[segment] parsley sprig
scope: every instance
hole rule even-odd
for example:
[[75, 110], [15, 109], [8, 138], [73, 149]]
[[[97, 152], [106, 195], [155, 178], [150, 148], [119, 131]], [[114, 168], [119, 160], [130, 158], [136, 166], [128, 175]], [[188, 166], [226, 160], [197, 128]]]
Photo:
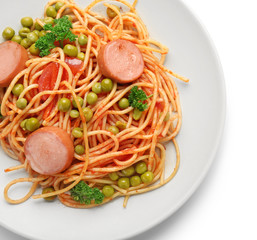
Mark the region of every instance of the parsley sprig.
[[90, 204], [93, 199], [96, 204], [99, 204], [103, 202], [104, 196], [102, 192], [97, 188], [92, 188], [87, 185], [84, 181], [80, 181], [79, 183], [70, 190], [71, 196], [74, 200], [81, 203], [82, 204]]
[[50, 50], [55, 48], [56, 47], [54, 43], [57, 41], [59, 41], [61, 47], [63, 48], [63, 41], [69, 39], [70, 43], [76, 40], [77, 36], [72, 33], [71, 31], [72, 27], [72, 23], [69, 20], [67, 16], [63, 16], [62, 18], [58, 19], [54, 19], [54, 26], [51, 24], [45, 24], [44, 26], [44, 30], [48, 31], [47, 32], [45, 36], [39, 38], [37, 41], [35, 46], [40, 50], [40, 56], [42, 57], [46, 56], [50, 54]]
[[138, 89], [138, 86], [134, 86], [131, 90], [131, 91], [128, 97], [129, 102], [130, 106], [131, 106], [138, 109], [138, 110], [143, 111], [147, 109], [148, 107], [149, 106], [145, 103], [142, 103], [153, 95], [147, 96], [145, 92], [141, 89]]

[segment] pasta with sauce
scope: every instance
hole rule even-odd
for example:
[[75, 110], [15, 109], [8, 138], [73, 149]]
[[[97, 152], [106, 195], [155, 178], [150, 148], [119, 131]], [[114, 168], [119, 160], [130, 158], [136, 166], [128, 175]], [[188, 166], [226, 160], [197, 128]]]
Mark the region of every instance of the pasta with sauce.
[[[65, 40], [63, 47], [57, 40], [49, 54], [42, 57], [37, 55], [37, 44], [27, 49], [28, 57], [25, 68], [12, 78], [8, 86], [0, 90], [2, 120], [0, 122], [0, 138], [2, 147], [9, 156], [20, 161], [20, 165], [6, 169], [6, 172], [22, 169], [27, 171], [29, 177], [12, 180], [6, 187], [4, 193], [7, 202], [15, 204], [23, 202], [32, 196], [33, 199], [41, 198], [50, 199], [57, 195], [62, 203], [69, 207], [82, 208], [94, 207], [110, 201], [117, 197], [124, 196], [124, 207], [130, 196], [150, 191], [160, 187], [170, 181], [178, 170], [180, 158], [178, 146], [175, 138], [180, 130], [182, 117], [178, 91], [173, 76], [187, 83], [187, 79], [176, 74], [164, 66], [165, 57], [168, 53], [168, 49], [160, 43], [149, 38], [148, 30], [135, 10], [136, 1], [132, 5], [124, 0], [117, 0], [117, 5], [124, 4], [130, 11], [124, 11], [120, 8], [107, 2], [102, 3], [107, 9], [107, 17], [92, 11], [92, 8], [102, 0], [94, 1], [84, 9], [79, 8], [73, 0], [53, 0], [46, 5], [44, 15], [45, 19], [51, 16], [60, 20], [65, 14], [72, 23], [71, 33], [76, 36], [75, 41]], [[104, 196], [102, 200], [90, 200], [85, 203], [73, 197], [71, 190], [83, 181], [90, 189], [98, 189]], [[165, 143], [170, 141], [174, 144], [177, 158], [175, 167], [169, 176], [165, 179]], [[32, 186], [27, 195], [15, 201], [8, 196], [8, 189], [18, 182], [31, 182]], [[139, 71], [140, 63], [136, 62], [136, 69], [129, 60], [123, 64], [127, 67], [118, 74], [117, 72], [127, 56], [128, 49], [132, 51], [136, 58], [142, 57], [142, 72]], [[33, 162], [35, 158], [49, 159], [53, 154], [62, 165], [56, 172], [49, 164], [49, 169], [42, 163]], [[107, 47], [119, 43], [116, 64], [112, 59], [106, 61], [102, 53]], [[45, 22], [37, 18], [30, 27], [31, 32], [44, 26]], [[48, 145], [54, 145], [49, 158], [42, 156]], [[50, 190], [37, 195], [33, 195], [38, 186]], [[44, 140], [42, 133], [53, 134], [55, 140]], [[140, 73], [131, 76], [125, 72], [130, 67]], [[57, 155], [64, 144], [69, 154]], [[122, 59], [119, 55], [123, 47], [127, 48]], [[109, 57], [116, 58], [113, 48]], [[33, 149], [37, 149], [37, 158]], [[154, 53], [160, 54], [159, 59]], [[129, 76], [126, 80], [124, 75]]]

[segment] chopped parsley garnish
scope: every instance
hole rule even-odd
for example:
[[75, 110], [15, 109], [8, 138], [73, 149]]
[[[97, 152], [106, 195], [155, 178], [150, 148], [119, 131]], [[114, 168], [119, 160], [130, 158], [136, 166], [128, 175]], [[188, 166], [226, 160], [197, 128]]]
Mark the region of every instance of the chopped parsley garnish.
[[55, 48], [56, 47], [54, 43], [58, 41], [60, 45], [60, 47], [63, 47], [63, 41], [68, 39], [71, 42], [75, 41], [77, 37], [77, 36], [72, 33], [71, 31], [72, 27], [72, 23], [69, 20], [67, 16], [63, 16], [62, 18], [58, 19], [54, 19], [54, 26], [51, 25], [53, 24], [45, 24], [44, 26], [44, 30], [48, 31], [47, 32], [45, 36], [40, 37], [37, 41], [35, 46], [40, 50], [40, 56], [42, 57], [46, 56], [50, 54], [50, 50]]
[[131, 91], [128, 98], [130, 106], [134, 107], [132, 108], [136, 108], [140, 111], [143, 111], [147, 109], [148, 107], [146, 103], [142, 103], [153, 95], [147, 96], [145, 92], [141, 89], [138, 89], [138, 86], [134, 86], [131, 90]]
[[93, 199], [96, 204], [99, 204], [103, 202], [104, 196], [102, 192], [97, 188], [92, 188], [87, 185], [84, 181], [80, 181], [79, 183], [70, 190], [71, 196], [73, 199], [74, 200], [81, 203], [82, 204], [90, 204]]

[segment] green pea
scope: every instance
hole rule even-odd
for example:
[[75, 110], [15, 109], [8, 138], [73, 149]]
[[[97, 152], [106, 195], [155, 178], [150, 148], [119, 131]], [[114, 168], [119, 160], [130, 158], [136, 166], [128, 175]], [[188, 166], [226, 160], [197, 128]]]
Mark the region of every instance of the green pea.
[[35, 56], [38, 56], [40, 52], [40, 51], [37, 47], [36, 49], [35, 43], [31, 45], [29, 49], [30, 53]]
[[12, 90], [13, 95], [17, 96], [17, 97], [23, 92], [24, 88], [24, 86], [23, 85], [18, 83], [19, 84], [15, 84]]
[[37, 22], [35, 24], [35, 29], [39, 31], [40, 31], [44, 28]]
[[40, 31], [38, 37], [39, 35], [39, 38], [44, 36], [48, 33], [44, 30], [42, 30]]
[[118, 182], [118, 186], [123, 189], [128, 189], [130, 187], [130, 183], [129, 178], [128, 178], [123, 177], [119, 179]]
[[49, 17], [55, 18], [57, 14], [55, 7], [51, 6], [49, 6], [46, 10], [46, 15]]
[[129, 102], [127, 98], [124, 98], [120, 99], [120, 100], [118, 104], [121, 109], [125, 109], [129, 107]]
[[67, 16], [69, 21], [72, 22], [73, 20], [72, 16], [70, 15], [65, 15]]
[[84, 61], [85, 57], [85, 54], [83, 52], [79, 52], [77, 56], [77, 58], [81, 60], [82, 61]]
[[22, 38], [26, 38], [28, 33], [30, 33], [31, 32], [29, 28], [25, 27], [24, 27], [19, 30], [19, 34]]
[[165, 117], [164, 120], [165, 122], [169, 121], [170, 117], [170, 113], [168, 112]]
[[86, 100], [87, 98], [87, 103], [91, 105], [95, 104], [97, 102], [98, 98], [97, 94], [93, 93], [95, 92], [90, 92], [87, 96]]
[[81, 34], [78, 39], [79, 44], [82, 46], [86, 45], [88, 41], [88, 37], [86, 35], [82, 34]]
[[15, 34], [15, 32], [11, 27], [7, 27], [7, 29], [6, 27], [2, 33], [2, 35], [5, 40], [9, 40], [13, 38]]
[[64, 4], [63, 2], [57, 2], [55, 5], [55, 10], [58, 11], [59, 11], [59, 8], [60, 10], [62, 6], [63, 8]]
[[97, 94], [100, 94], [102, 91], [101, 83], [97, 82], [98, 83], [94, 83], [94, 85], [92, 87], [92, 91]]
[[[113, 18], [117, 16], [117, 13], [110, 8], [108, 6], [107, 11], [107, 15], [109, 18]], [[120, 11], [120, 8], [118, 6], [114, 5], [111, 5], [116, 8], [117, 8], [118, 11]]]
[[108, 132], [109, 131], [115, 135], [119, 133], [119, 129], [115, 126], [111, 126], [108, 128]]
[[144, 173], [141, 175], [141, 178], [142, 182], [147, 183], [153, 182], [152, 181], [154, 177], [154, 174], [152, 172], [148, 171]]
[[85, 153], [85, 149], [84, 146], [80, 145], [76, 145], [75, 150], [75, 152], [79, 155], [83, 155]]
[[133, 176], [130, 178], [130, 182], [131, 186], [135, 187], [141, 184], [142, 182], [140, 177], [138, 176]]
[[83, 136], [83, 132], [81, 128], [76, 127], [76, 129], [75, 127], [72, 131], [72, 135], [76, 138], [81, 138]]
[[142, 174], [146, 172], [147, 170], [147, 166], [145, 162], [143, 161], [141, 161], [137, 163], [135, 169], [138, 174]]
[[35, 33], [39, 38], [39, 35], [40, 31], [38, 30], [34, 30], [33, 33]]
[[101, 83], [101, 87], [103, 92], [109, 92], [111, 91], [113, 87], [113, 83], [111, 79], [106, 78], [102, 80]]
[[25, 98], [21, 98], [17, 100], [16, 105], [19, 109], [25, 109], [27, 105], [27, 100]]
[[105, 197], [111, 197], [114, 193], [114, 188], [112, 186], [106, 185], [105, 185], [102, 190], [102, 194], [103, 193]]
[[38, 39], [38, 37], [36, 33], [32, 32], [31, 32], [27, 34], [27, 38], [33, 43], [35, 43]]
[[27, 130], [32, 132], [36, 130], [40, 127], [40, 124], [37, 118], [32, 117], [32, 118], [27, 119], [26, 124], [25, 122], [25, 127]]
[[24, 120], [20, 123], [20, 127], [24, 130], [26, 130], [26, 125], [27, 119]]
[[28, 48], [32, 45], [32, 43], [28, 38], [24, 38], [23, 40], [22, 38], [20, 45], [27, 49]]
[[69, 56], [72, 57], [76, 57], [78, 55], [78, 51], [77, 47], [70, 44], [66, 44], [63, 49], [64, 53]]
[[[51, 193], [55, 191], [53, 187], [46, 187], [48, 188], [44, 188], [42, 191], [42, 195], [43, 194]], [[47, 201], [52, 201], [56, 198], [55, 194], [54, 196], [45, 197], [44, 199]]]
[[22, 26], [24, 27], [28, 27], [28, 28], [32, 27], [33, 23], [33, 19], [30, 17], [23, 17], [20, 22], [21, 22]]
[[70, 117], [73, 118], [78, 118], [80, 116], [79, 111], [75, 110], [71, 110], [70, 113]]
[[[44, 18], [43, 22], [46, 24], [54, 24], [54, 19], [51, 17], [47, 17], [45, 18]], [[38, 30], [38, 29], [37, 28], [37, 30]]]
[[126, 128], [126, 123], [119, 121], [117, 121], [115, 125], [117, 127], [121, 130], [127, 129]]
[[[81, 107], [83, 104], [83, 98], [79, 97], [77, 97], [77, 99]], [[73, 98], [72, 103], [75, 108], [79, 108], [78, 107], [75, 100]]]
[[62, 112], [68, 112], [71, 106], [71, 103], [69, 99], [67, 98], [61, 98], [58, 102], [58, 110]]
[[19, 45], [21, 43], [22, 39], [19, 35], [16, 35], [12, 37], [11, 41], [17, 42]]
[[135, 108], [133, 111], [133, 119], [137, 121], [138, 120], [140, 119], [142, 115], [142, 111], [138, 110], [140, 109]]
[[122, 170], [121, 172], [126, 176], [132, 176], [135, 172], [135, 170], [133, 166], [131, 166], [127, 168]]
[[92, 119], [93, 115], [93, 111], [88, 107], [86, 107], [82, 109], [84, 115], [86, 120], [86, 122], [88, 122]]
[[108, 175], [111, 180], [115, 181], [119, 179], [119, 175], [115, 172], [111, 173], [108, 174]]

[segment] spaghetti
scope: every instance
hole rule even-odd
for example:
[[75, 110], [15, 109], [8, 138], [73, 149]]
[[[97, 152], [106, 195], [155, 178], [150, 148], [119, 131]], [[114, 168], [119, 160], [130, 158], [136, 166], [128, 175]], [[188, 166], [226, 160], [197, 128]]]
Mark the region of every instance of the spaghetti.
[[[22, 169], [26, 170], [29, 177], [12, 180], [4, 189], [4, 195], [7, 202], [15, 204], [25, 202], [31, 195], [33, 199], [57, 196], [64, 205], [77, 208], [88, 208], [100, 205], [93, 202], [87, 205], [79, 203], [72, 198], [69, 191], [83, 179], [90, 187], [97, 187], [101, 190], [106, 185], [112, 186], [115, 191], [111, 197], [105, 197], [102, 204], [110, 201], [117, 197], [125, 196], [124, 206], [126, 206], [129, 196], [147, 192], [162, 186], [171, 180], [175, 175], [179, 167], [180, 158], [179, 149], [175, 138], [180, 130], [182, 117], [178, 91], [172, 76], [186, 82], [186, 78], [180, 76], [163, 66], [168, 49], [160, 43], [150, 39], [146, 27], [135, 10], [136, 0], [133, 5], [123, 0], [116, 0], [117, 3], [124, 5], [131, 10], [122, 13], [106, 1], [103, 5], [113, 10], [117, 16], [111, 19], [96, 13], [90, 9], [103, 0], [96, 0], [84, 9], [79, 8], [73, 0], [52, 0], [45, 6], [45, 17], [47, 8], [59, 2], [64, 4], [58, 11], [56, 18], [60, 18], [67, 14], [72, 17], [72, 32], [78, 36], [85, 34], [89, 38], [86, 46], [80, 46], [77, 39], [75, 45], [79, 52], [85, 53], [82, 67], [74, 76], [71, 68], [65, 61], [65, 55], [62, 48], [57, 47], [52, 50], [50, 55], [42, 58], [30, 55], [30, 59], [26, 64], [26, 68], [15, 77], [8, 88], [0, 90], [1, 112], [4, 118], [0, 123], [0, 138], [2, 147], [9, 156], [20, 161], [21, 165], [8, 168], [6, 172]], [[64, 172], [48, 176], [41, 175], [33, 171], [28, 162], [24, 153], [24, 143], [30, 132], [25, 130], [21, 127], [22, 121], [30, 117], [35, 117], [40, 122], [41, 126], [55, 126], [63, 129], [70, 135], [75, 146], [79, 144], [85, 147], [85, 153], [81, 155], [75, 153], [72, 165]], [[143, 56], [145, 66], [142, 76], [131, 84], [121, 85], [114, 82], [112, 90], [107, 94], [99, 94], [96, 104], [88, 106], [93, 112], [93, 117], [87, 122], [83, 113], [83, 108], [87, 106], [86, 98], [93, 85], [103, 79], [96, 60], [99, 51], [102, 46], [115, 39], [123, 39], [134, 43], [140, 50]], [[122, 170], [134, 165], [139, 162], [145, 162], [149, 171], [153, 173], [153, 180], [149, 183], [141, 183], [137, 186], [124, 189], [118, 186], [117, 181], [109, 178], [109, 173], [116, 173], [122, 178]], [[148, 107], [143, 113], [139, 120], [133, 119], [133, 108], [120, 109], [118, 105], [119, 100], [127, 96], [134, 86], [136, 86], [152, 97], [146, 100]], [[38, 91], [38, 79], [42, 74], [44, 67], [51, 63], [58, 64], [57, 78], [53, 90]], [[169, 177], [165, 178], [165, 150], [164, 143], [173, 141], [176, 151], [176, 164]], [[8, 191], [11, 186], [20, 182], [31, 182], [32, 186], [27, 195], [15, 201], [8, 196]], [[57, 102], [63, 97], [75, 100], [80, 116], [76, 119], [70, 117], [71, 108], [68, 112], [62, 112], [58, 110]], [[24, 89], [19, 97], [14, 96], [11, 91], [17, 82], [24, 84]], [[107, 130], [111, 126], [115, 125], [118, 121], [126, 126], [116, 135]], [[50, 193], [33, 195], [38, 185], [44, 188], [52, 186], [55, 190]], [[23, 110], [16, 107], [17, 98], [24, 98], [28, 99], [28, 104]], [[83, 128], [83, 137], [75, 139], [71, 132], [76, 127]], [[83, 100], [82, 107], [77, 99], [79, 95]], [[49, 96], [43, 103], [40, 99], [45, 95]], [[37, 23], [43, 27], [44, 23], [38, 18]], [[67, 78], [63, 81], [64, 71]], [[154, 53], [160, 54], [159, 59]]]

